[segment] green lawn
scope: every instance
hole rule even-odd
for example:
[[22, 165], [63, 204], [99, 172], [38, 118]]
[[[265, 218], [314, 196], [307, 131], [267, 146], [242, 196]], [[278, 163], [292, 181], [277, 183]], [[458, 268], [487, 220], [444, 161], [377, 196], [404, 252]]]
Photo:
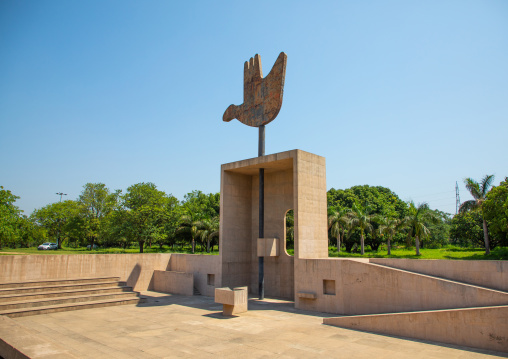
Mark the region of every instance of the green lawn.
[[[18, 248], [14, 249], [8, 248], [4, 248], [0, 249], [0, 255], [18, 254], [19, 255], [41, 255], [64, 254], [111, 254], [134, 253], [139, 253], [139, 248], [129, 248], [125, 249], [121, 248], [100, 248], [93, 250], [87, 250], [86, 247], [81, 247], [75, 248], [63, 246], [60, 250], [39, 250], [35, 247], [29, 248]], [[163, 246], [162, 250], [159, 246], [154, 246], [151, 248], [145, 248], [143, 253], [191, 253], [191, 247], [178, 248], [174, 249], [168, 246]], [[217, 255], [220, 253], [216, 250], [210, 253], [202, 252], [200, 247], [196, 247], [195, 254], [202, 254]]]
[[348, 253], [344, 251], [338, 253], [335, 247], [329, 247], [329, 256], [332, 257], [385, 258], [400, 258], [423, 259], [436, 259], [459, 260], [508, 260], [508, 248], [504, 247], [500, 247], [494, 248], [489, 256], [485, 256], [485, 250], [481, 248], [465, 248], [453, 246], [448, 246], [440, 249], [420, 249], [421, 256], [416, 256], [414, 248], [410, 249], [402, 248], [392, 249], [390, 257], [387, 253], [386, 249], [381, 249], [377, 252], [373, 251], [366, 251], [364, 256], [358, 253]]
[[[400, 258], [423, 259], [442, 259], [465, 260], [508, 260], [508, 247], [498, 247], [492, 250], [490, 256], [485, 256], [484, 249], [478, 248], [464, 248], [452, 246], [438, 249], [421, 249], [421, 256], [415, 256], [415, 249], [398, 248], [392, 249], [392, 253], [389, 257], [386, 250], [380, 249], [378, 252], [367, 250], [364, 256], [358, 253], [348, 253], [344, 251], [338, 253], [335, 247], [329, 247], [329, 256], [346, 258], [350, 257], [361, 258]], [[106, 254], [139, 253], [139, 248], [101, 248], [94, 250], [88, 250], [84, 247], [75, 248], [63, 247], [63, 249], [55, 251], [39, 251], [35, 248], [16, 248], [18, 249], [2, 248], [0, 251], [0, 255], [19, 254], [34, 254], [38, 255], [59, 254]], [[165, 246], [161, 249], [156, 245], [151, 248], [146, 248], [144, 253], [191, 253], [191, 247], [180, 248], [173, 250], [171, 247]], [[208, 254], [197, 246], [195, 254]], [[287, 249], [288, 254], [293, 255], [294, 249]], [[216, 250], [209, 255], [219, 255], [218, 251]]]

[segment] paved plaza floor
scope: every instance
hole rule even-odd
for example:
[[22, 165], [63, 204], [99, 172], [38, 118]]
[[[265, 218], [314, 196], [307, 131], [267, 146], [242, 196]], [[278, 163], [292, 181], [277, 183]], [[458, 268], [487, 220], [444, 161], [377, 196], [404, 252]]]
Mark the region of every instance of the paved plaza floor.
[[211, 297], [197, 296], [189, 297], [151, 292], [142, 292], [147, 302], [137, 305], [129, 305], [92, 309], [16, 318], [16, 322], [29, 329], [38, 331], [79, 358], [242, 358], [414, 358], [494, 358], [503, 354], [452, 346], [386, 336], [323, 325], [322, 321], [328, 314], [294, 310], [292, 302], [272, 299], [261, 301], [254, 299], [249, 300], [249, 312], [228, 319], [221, 315], [222, 306], [215, 303]]

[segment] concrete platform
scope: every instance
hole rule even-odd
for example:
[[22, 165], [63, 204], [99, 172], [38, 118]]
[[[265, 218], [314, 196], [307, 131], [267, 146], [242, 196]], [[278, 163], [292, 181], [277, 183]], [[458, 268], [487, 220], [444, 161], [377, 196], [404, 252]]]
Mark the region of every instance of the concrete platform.
[[[380, 335], [323, 325], [323, 318], [331, 315], [293, 309], [293, 302], [271, 299], [261, 301], [249, 299], [249, 312], [228, 318], [221, 316], [222, 306], [214, 302], [213, 297], [171, 295], [153, 292], [142, 292], [147, 302], [136, 305], [88, 309], [77, 311], [47, 314], [12, 319], [24, 328], [46, 338], [78, 358], [188, 358], [192, 357], [209, 358], [215, 357], [236, 358], [240, 356], [246, 358], [409, 358], [491, 358], [503, 356], [505, 354]], [[49, 358], [43, 347], [38, 355], [32, 347], [31, 358]]]

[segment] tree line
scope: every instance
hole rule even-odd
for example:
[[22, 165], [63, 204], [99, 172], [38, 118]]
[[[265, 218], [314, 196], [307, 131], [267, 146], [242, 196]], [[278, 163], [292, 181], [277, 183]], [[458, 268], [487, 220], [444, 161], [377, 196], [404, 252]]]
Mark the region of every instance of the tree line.
[[[56, 202], [35, 210], [28, 217], [14, 204], [19, 197], [0, 186], [0, 247], [33, 247], [46, 241], [57, 242], [60, 249], [64, 242], [68, 247], [98, 246], [127, 248], [136, 245], [142, 253], [145, 247], [162, 246], [189, 248], [192, 253], [218, 250], [219, 236], [220, 193], [206, 194], [198, 190], [186, 194], [182, 201], [160, 190], [152, 183], [139, 183], [128, 187], [124, 194], [121, 190], [112, 191], [102, 183], [86, 183], [77, 199]], [[454, 216], [431, 208], [425, 203], [404, 202], [390, 189], [379, 186], [356, 186], [343, 190], [330, 189], [327, 193], [329, 245], [338, 250], [365, 252], [366, 245], [376, 252], [381, 245], [386, 246], [389, 255], [392, 245], [414, 246], [418, 255], [421, 248], [437, 248], [449, 244], [467, 247], [485, 247], [487, 253], [496, 246], [508, 246], [508, 179], [490, 189], [494, 176], [487, 176], [479, 183], [469, 178], [465, 182], [474, 199], [463, 203], [460, 212]], [[286, 237], [288, 249], [294, 245], [294, 213], [290, 210], [286, 216]]]
[[329, 189], [328, 194], [328, 219], [330, 244], [336, 246], [339, 252], [343, 246], [348, 253], [358, 246], [363, 255], [365, 244], [369, 245], [371, 249], [377, 251], [380, 245], [385, 244], [389, 255], [392, 244], [402, 244], [408, 247], [415, 247], [417, 255], [420, 255], [420, 247], [439, 248], [450, 243], [465, 247], [485, 247], [486, 254], [490, 254], [490, 249], [499, 246], [508, 246], [508, 177], [497, 186], [492, 187], [494, 175], [487, 175], [479, 182], [469, 178], [464, 179], [465, 184], [473, 199], [462, 203], [458, 214], [453, 216], [438, 210], [431, 210], [427, 203], [404, 202], [387, 187], [355, 186], [345, 190]]
[[128, 248], [136, 243], [139, 247], [141, 253], [146, 246], [158, 245], [183, 246], [190, 242], [193, 254], [197, 244], [201, 244], [200, 249], [209, 251], [218, 244], [220, 194], [205, 194], [200, 191], [194, 191], [185, 195], [184, 200], [180, 201], [175, 197], [160, 190], [152, 183], [139, 183], [128, 187], [125, 193], [119, 190], [112, 191], [102, 183], [87, 183], [76, 200], [67, 200], [53, 203], [36, 210], [29, 216], [25, 216], [13, 203], [19, 198], [7, 190], [1, 189], [0, 198], [2, 229], [0, 233], [0, 246], [17, 247], [32, 247], [46, 241], [56, 242], [60, 249], [65, 242], [69, 247], [95, 246]]

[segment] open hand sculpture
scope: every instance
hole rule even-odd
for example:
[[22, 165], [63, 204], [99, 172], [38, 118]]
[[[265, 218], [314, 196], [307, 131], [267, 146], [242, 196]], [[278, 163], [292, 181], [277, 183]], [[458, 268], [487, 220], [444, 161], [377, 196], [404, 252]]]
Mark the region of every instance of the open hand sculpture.
[[267, 124], [275, 119], [279, 112], [282, 104], [287, 56], [284, 52], [281, 52], [269, 74], [263, 79], [261, 60], [260, 56], [257, 54], [244, 64], [244, 103], [238, 106], [234, 105], [230, 105], [225, 112], [222, 120], [228, 122], [236, 118], [242, 123], [254, 127], [258, 127]]

